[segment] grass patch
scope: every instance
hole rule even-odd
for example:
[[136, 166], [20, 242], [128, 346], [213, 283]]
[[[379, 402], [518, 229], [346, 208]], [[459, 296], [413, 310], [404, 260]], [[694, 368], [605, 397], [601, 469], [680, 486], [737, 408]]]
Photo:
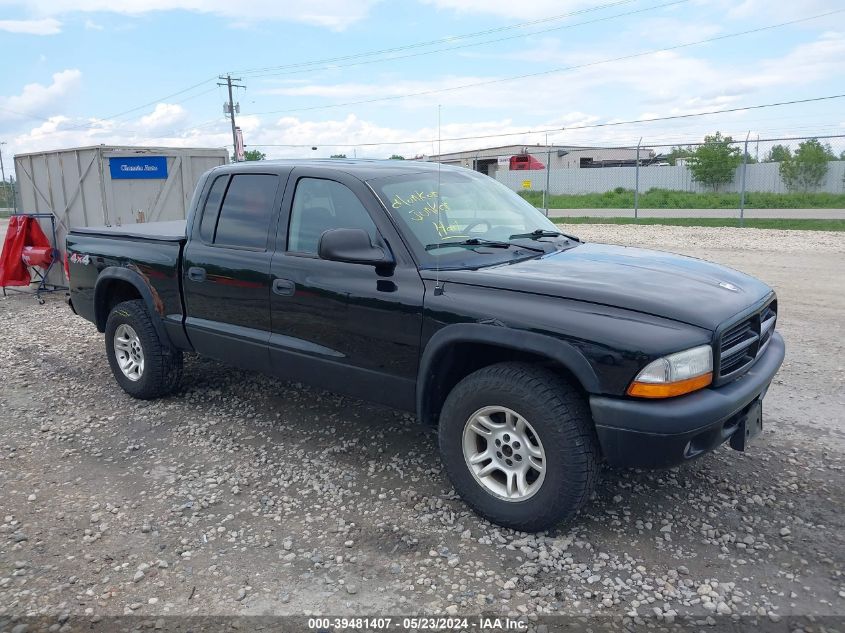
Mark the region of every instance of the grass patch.
[[[637, 219], [625, 217], [556, 217], [551, 219], [557, 224], [565, 225], [572, 224], [615, 224], [620, 225], [629, 224], [704, 227], [740, 227], [739, 219], [735, 218], [641, 218]], [[803, 219], [771, 219], [745, 218], [744, 223], [744, 228], [803, 230], [834, 231], [845, 231], [845, 220]]]
[[[651, 189], [639, 195], [639, 209], [738, 209], [740, 205], [740, 193], [696, 193], [658, 189]], [[845, 208], [845, 193], [788, 193], [782, 194], [759, 192], [747, 192], [746, 197], [746, 208], [758, 209], [825, 208]], [[634, 191], [619, 187], [611, 191], [593, 194], [551, 195], [549, 199], [549, 209], [609, 208], [634, 208]], [[518, 193], [536, 207], [542, 207], [543, 203], [542, 191], [527, 191]]]

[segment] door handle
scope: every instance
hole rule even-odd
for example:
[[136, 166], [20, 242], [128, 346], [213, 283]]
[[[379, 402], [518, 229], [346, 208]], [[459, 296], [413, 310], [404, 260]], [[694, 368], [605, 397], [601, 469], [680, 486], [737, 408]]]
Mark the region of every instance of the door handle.
[[188, 276], [189, 280], [197, 282], [202, 282], [206, 280], [206, 269], [199, 267], [190, 267], [188, 270]]
[[289, 280], [277, 278], [273, 280], [272, 289], [275, 294], [282, 296], [293, 296], [295, 292], [295, 283]]

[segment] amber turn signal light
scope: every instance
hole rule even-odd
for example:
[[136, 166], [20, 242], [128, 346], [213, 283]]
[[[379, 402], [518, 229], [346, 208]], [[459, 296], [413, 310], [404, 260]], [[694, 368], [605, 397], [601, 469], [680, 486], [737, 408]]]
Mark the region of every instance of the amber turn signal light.
[[686, 394], [698, 390], [707, 386], [712, 383], [712, 372], [695, 377], [671, 383], [649, 383], [633, 381], [630, 385], [626, 393], [630, 396], [645, 398], [668, 398]]

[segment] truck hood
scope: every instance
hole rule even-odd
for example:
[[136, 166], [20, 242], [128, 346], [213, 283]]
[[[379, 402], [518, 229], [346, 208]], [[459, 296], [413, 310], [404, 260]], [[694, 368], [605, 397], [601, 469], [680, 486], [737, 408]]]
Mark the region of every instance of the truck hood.
[[613, 306], [659, 316], [714, 330], [720, 323], [759, 302], [772, 292], [771, 288], [755, 278], [730, 268], [702, 260], [670, 253], [620, 246], [585, 243], [573, 248], [533, 259], [474, 270], [440, 271], [441, 280], [516, 291], [534, 293]]

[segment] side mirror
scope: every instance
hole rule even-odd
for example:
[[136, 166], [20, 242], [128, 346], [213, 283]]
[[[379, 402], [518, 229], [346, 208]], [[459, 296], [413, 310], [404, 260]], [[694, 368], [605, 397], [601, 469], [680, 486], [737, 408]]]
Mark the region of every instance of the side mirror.
[[364, 229], [350, 228], [329, 229], [323, 233], [319, 241], [318, 252], [320, 259], [349, 263], [376, 265], [383, 265], [393, 263], [390, 255], [383, 249], [372, 244], [369, 234]]

